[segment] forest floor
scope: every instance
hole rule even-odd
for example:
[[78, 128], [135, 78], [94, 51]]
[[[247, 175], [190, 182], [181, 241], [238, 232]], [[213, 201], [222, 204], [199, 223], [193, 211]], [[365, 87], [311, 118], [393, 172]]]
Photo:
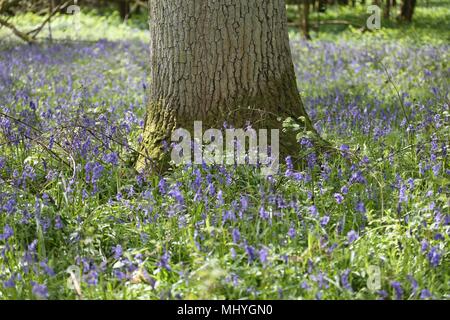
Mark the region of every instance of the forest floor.
[[[139, 20], [126, 25], [117, 23], [117, 17], [104, 18], [91, 13], [82, 17], [80, 29], [74, 34], [69, 17], [54, 21], [53, 37], [84, 41], [61, 41], [31, 46], [4, 40], [0, 46], [0, 299], [197, 299], [201, 298], [258, 299], [448, 299], [450, 295], [449, 239], [450, 235], [449, 102], [450, 55], [448, 2], [431, 2], [430, 8], [418, 7], [417, 22], [402, 29], [394, 25], [368, 34], [352, 29], [328, 29], [312, 42], [306, 42], [293, 32], [291, 41], [300, 91], [309, 113], [322, 136], [333, 143], [340, 154], [317, 154], [307, 136], [299, 136], [306, 161], [300, 170], [293, 169], [287, 158], [281, 173], [268, 179], [251, 167], [204, 166], [173, 169], [163, 177], [147, 177], [135, 173], [132, 166], [143, 126], [148, 59], [148, 34], [140, 28]], [[28, 14], [19, 19], [22, 28], [32, 28], [41, 19]], [[339, 16], [335, 9], [326, 14]]]

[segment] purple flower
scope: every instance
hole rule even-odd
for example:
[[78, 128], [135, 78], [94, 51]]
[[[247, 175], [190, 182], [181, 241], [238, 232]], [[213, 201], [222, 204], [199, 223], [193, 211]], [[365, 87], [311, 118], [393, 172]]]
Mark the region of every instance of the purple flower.
[[338, 204], [340, 204], [344, 201], [344, 197], [339, 193], [335, 193], [334, 196], [335, 199]]
[[345, 195], [348, 194], [349, 189], [348, 188], [347, 186], [343, 186], [341, 189], [341, 193]]
[[248, 206], [248, 198], [245, 196], [241, 196], [240, 199], [241, 207], [241, 211], [244, 212], [247, 210]]
[[235, 227], [232, 231], [232, 238], [234, 243], [237, 244], [240, 240], [241, 236], [240, 238], [240, 233], [238, 229], [236, 228]]
[[348, 280], [348, 278], [350, 274], [350, 270], [348, 269], [346, 269], [341, 275], [341, 280], [342, 286], [346, 289], [350, 291], [352, 291], [352, 289], [351, 285]]
[[427, 251], [429, 245], [427, 241], [428, 240], [423, 239], [421, 242], [421, 251], [423, 252]]
[[98, 284], [98, 277], [99, 275], [97, 271], [95, 270], [90, 270], [88, 274], [86, 275], [85, 279], [86, 283], [90, 286], [97, 286]]
[[261, 248], [263, 249], [259, 250], [259, 258], [262, 264], [265, 265], [267, 263], [268, 259], [268, 250], [265, 248]]
[[318, 211], [315, 205], [313, 205], [309, 207], [310, 214], [313, 216], [317, 216], [318, 215]]
[[427, 289], [422, 289], [424, 290], [421, 290], [420, 298], [423, 299], [428, 299], [432, 297], [432, 296], [431, 292]]
[[396, 281], [393, 281], [390, 283], [395, 293], [395, 299], [397, 300], [401, 300], [403, 296], [403, 291], [402, 287], [400, 283]]
[[116, 245], [118, 246], [113, 247], [112, 251], [114, 255], [114, 259], [118, 260], [119, 259], [122, 257], [123, 251], [122, 246], [120, 245]]
[[312, 278], [318, 285], [319, 289], [325, 289], [329, 287], [328, 282], [329, 281], [325, 278], [325, 274], [324, 273], [320, 271], [317, 275], [318, 276], [312, 276]]
[[175, 199], [176, 200], [178, 204], [183, 205], [184, 203], [184, 198], [181, 192], [178, 187], [179, 186], [175, 186], [169, 191], [168, 195]]
[[291, 239], [295, 238], [296, 234], [296, 232], [295, 228], [291, 227], [288, 232], [288, 235]]
[[14, 235], [14, 231], [13, 230], [8, 224], [6, 224], [3, 229], [3, 234], [0, 234], [0, 240], [8, 240], [10, 238]]
[[427, 256], [430, 263], [433, 267], [437, 267], [440, 263], [441, 257], [438, 246], [433, 246]]
[[107, 163], [111, 164], [115, 166], [118, 164], [119, 158], [116, 152], [111, 152], [113, 153], [106, 154], [103, 158], [103, 160]]
[[331, 218], [327, 215], [325, 216], [323, 216], [320, 220], [320, 224], [323, 228], [324, 227], [329, 223], [330, 219]]
[[5, 289], [8, 288], [13, 288], [15, 287], [15, 283], [13, 275], [12, 277], [11, 277], [7, 280], [3, 282], [3, 286]]
[[356, 206], [356, 210], [361, 213], [363, 214], [366, 213], [366, 209], [364, 203], [362, 202], [358, 202]]
[[166, 192], [166, 180], [163, 178], [161, 178], [158, 184], [158, 187], [161, 194], [164, 195]]
[[166, 250], [162, 256], [161, 256], [160, 260], [157, 264], [157, 266], [161, 268], [165, 268], [168, 271], [172, 271], [172, 270], [169, 264], [170, 260], [170, 255]]
[[246, 244], [245, 246], [245, 250], [248, 256], [248, 262], [250, 263], [255, 260], [256, 257], [255, 250], [253, 247]]
[[42, 261], [38, 264], [44, 269], [45, 274], [46, 274], [52, 277], [56, 275], [54, 271], [51, 267], [48, 266], [47, 261]]
[[55, 228], [58, 230], [62, 229], [64, 226], [60, 215], [57, 215], [55, 218]]
[[384, 290], [380, 290], [378, 292], [377, 290], [377, 294], [382, 298], [380, 299], [386, 299], [388, 297], [388, 293]]
[[261, 218], [265, 220], [268, 220], [270, 216], [269, 212], [265, 210], [265, 208], [264, 207], [260, 207], [259, 213]]
[[32, 281], [31, 283], [32, 285], [32, 293], [37, 297], [41, 299], [47, 299], [48, 297], [49, 296], [47, 287], [45, 285], [36, 283]]
[[352, 230], [350, 232], [349, 231], [347, 235], [348, 243], [350, 244], [357, 240], [359, 237], [358, 233], [356, 231]]

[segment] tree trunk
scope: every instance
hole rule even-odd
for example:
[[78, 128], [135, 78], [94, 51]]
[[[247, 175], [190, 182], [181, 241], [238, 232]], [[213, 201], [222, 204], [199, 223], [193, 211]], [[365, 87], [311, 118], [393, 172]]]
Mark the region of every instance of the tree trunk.
[[392, 0], [386, 0], [384, 11], [384, 18], [389, 19], [390, 17], [391, 1]]
[[119, 0], [119, 12], [120, 16], [123, 21], [129, 18], [130, 12], [130, 5], [129, 0]]
[[310, 0], [303, 0], [303, 5], [298, 5], [299, 11], [299, 15], [301, 22], [300, 20], [301, 31], [303, 35], [307, 40], [311, 40], [310, 31], [310, 23], [309, 19], [310, 9]]
[[412, 22], [414, 11], [416, 4], [416, 0], [403, 0], [402, 6], [401, 9], [401, 19], [407, 22]]
[[[145, 161], [150, 158], [153, 163], [165, 163], [167, 159], [163, 146], [164, 142], [170, 143], [172, 131], [177, 128], [184, 128], [192, 132], [194, 121], [203, 121], [203, 128], [222, 128], [225, 121], [236, 128], [243, 128], [249, 120], [254, 128], [281, 129], [279, 118], [291, 117], [297, 119], [304, 116], [306, 128], [314, 130], [304, 108], [297, 88], [288, 35], [285, 0], [264, 1], [258, 0], [183, 0], [150, 0], [150, 33], [151, 37], [150, 74], [151, 79], [146, 121], [140, 155], [137, 166], [138, 171], [148, 166]], [[297, 144], [295, 135], [280, 132], [280, 152], [283, 156], [288, 152], [295, 153]]]

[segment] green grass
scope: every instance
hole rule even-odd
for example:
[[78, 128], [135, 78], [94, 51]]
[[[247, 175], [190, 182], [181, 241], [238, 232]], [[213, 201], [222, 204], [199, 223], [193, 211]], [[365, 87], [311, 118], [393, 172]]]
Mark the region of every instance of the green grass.
[[[321, 133], [338, 149], [348, 144], [350, 151], [316, 155], [315, 165], [302, 164], [296, 171], [304, 178], [295, 180], [283, 164], [281, 173], [272, 180], [262, 177], [256, 169], [248, 167], [173, 168], [164, 177], [137, 175], [130, 164], [134, 154], [122, 145], [126, 142], [136, 149], [146, 108], [143, 83], [147, 83], [148, 33], [140, 28], [140, 19], [124, 26], [115, 14], [107, 18], [90, 13], [82, 16], [82, 27], [76, 39], [88, 42], [69, 42], [31, 46], [17, 44], [1, 29], [0, 38], [9, 37], [0, 50], [0, 111], [11, 118], [0, 115], [0, 299], [80, 299], [68, 270], [75, 270], [83, 299], [417, 299], [421, 298], [448, 299], [450, 294], [449, 233], [449, 112], [449, 47], [445, 28], [449, 11], [445, 3], [431, 2], [431, 8], [418, 7], [416, 18], [425, 19], [410, 26], [390, 25], [380, 31], [362, 34], [357, 31], [323, 27], [319, 38], [308, 44], [292, 33], [293, 55], [300, 89], [307, 108]], [[68, 16], [54, 21], [54, 37], [58, 39], [74, 38]], [[26, 31], [37, 25], [41, 18], [29, 14], [15, 18], [17, 25]], [[323, 18], [358, 19], [352, 10], [333, 8]], [[312, 163], [312, 149], [305, 147], [301, 154]], [[120, 157], [117, 163], [108, 158], [113, 152]], [[379, 280], [379, 287], [370, 285], [372, 279]], [[379, 279], [373, 271], [374, 267], [380, 270]], [[299, 138], [308, 136], [299, 131]]]

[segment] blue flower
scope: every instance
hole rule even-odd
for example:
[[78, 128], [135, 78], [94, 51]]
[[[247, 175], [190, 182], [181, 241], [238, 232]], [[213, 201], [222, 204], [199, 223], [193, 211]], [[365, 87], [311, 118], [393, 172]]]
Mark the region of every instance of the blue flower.
[[344, 201], [344, 197], [339, 193], [335, 193], [334, 196], [335, 199], [338, 204], [340, 204]]
[[157, 264], [158, 267], [166, 269], [168, 271], [172, 271], [172, 270], [169, 264], [170, 260], [170, 255], [166, 250], [162, 256], [161, 256], [160, 260]]
[[428, 299], [432, 297], [432, 296], [431, 292], [427, 289], [422, 289], [424, 290], [421, 290], [420, 298], [423, 299]]
[[309, 207], [309, 211], [312, 216], [316, 216], [318, 215], [318, 211], [315, 205], [313, 205]]
[[3, 286], [5, 289], [8, 288], [13, 288], [15, 287], [15, 283], [13, 275], [12, 277], [11, 277], [7, 280], [3, 282]]
[[248, 262], [250, 263], [255, 260], [256, 256], [254, 247], [250, 246], [246, 244], [245, 245], [245, 250], [248, 256]]
[[348, 280], [350, 273], [350, 271], [351, 270], [347, 269], [341, 274], [341, 280], [342, 286], [346, 289], [350, 291], [352, 291], [352, 289], [351, 285]]
[[357, 232], [353, 230], [351, 230], [351, 231], [347, 233], [347, 234], [348, 243], [350, 244], [357, 240], [359, 237], [359, 236]]
[[366, 209], [364, 203], [360, 201], [360, 202], [357, 203], [356, 208], [357, 211], [363, 214], [366, 213]]
[[122, 247], [121, 245], [116, 245], [118, 246], [113, 247], [112, 251], [114, 255], [114, 259], [118, 260], [119, 259], [122, 257], [123, 252]]
[[14, 235], [14, 231], [13, 230], [8, 224], [6, 224], [3, 229], [3, 234], [0, 234], [0, 240], [8, 240], [10, 238]]
[[438, 246], [433, 246], [427, 256], [430, 263], [433, 267], [437, 267], [440, 263], [441, 257]]
[[393, 281], [390, 283], [394, 290], [395, 294], [395, 299], [397, 300], [401, 300], [403, 297], [403, 291], [402, 287], [400, 283], [396, 281]]
[[47, 287], [43, 284], [39, 284], [35, 282], [32, 281], [31, 283], [32, 287], [32, 293], [36, 296], [41, 299], [48, 299], [49, 295]]
[[330, 217], [327, 215], [325, 216], [323, 216], [320, 220], [320, 224], [322, 227], [326, 226], [329, 222], [330, 221]]
[[268, 250], [265, 248], [261, 248], [263, 249], [259, 250], [259, 258], [261, 262], [263, 265], [267, 264], [268, 258]]
[[236, 228], [235, 227], [232, 231], [232, 238], [234, 243], [237, 244], [240, 240], [241, 237], [240, 234], [239, 230]]
[[295, 238], [296, 234], [296, 232], [295, 228], [291, 227], [288, 232], [288, 235], [291, 239]]

